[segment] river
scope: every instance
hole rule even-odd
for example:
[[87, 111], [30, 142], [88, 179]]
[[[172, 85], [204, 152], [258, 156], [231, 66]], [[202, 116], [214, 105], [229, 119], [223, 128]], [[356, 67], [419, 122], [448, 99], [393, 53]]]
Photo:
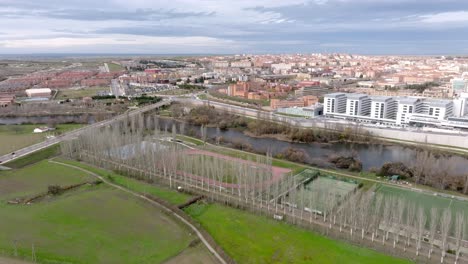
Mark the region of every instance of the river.
[[[216, 137], [221, 136], [226, 143], [241, 142], [249, 144], [257, 152], [265, 152], [269, 151], [273, 155], [279, 154], [289, 147], [304, 150], [308, 155], [307, 163], [324, 167], [334, 167], [328, 160], [332, 155], [349, 156], [353, 154], [362, 162], [363, 170], [367, 171], [372, 168], [379, 168], [386, 163], [391, 162], [401, 162], [408, 166], [413, 166], [417, 155], [417, 150], [411, 147], [395, 144], [380, 144], [346, 143], [341, 142], [331, 143], [301, 143], [284, 141], [273, 138], [261, 138], [249, 136], [240, 131], [234, 129], [230, 129], [222, 131], [216, 128], [207, 128], [207, 138], [213, 142]], [[439, 157], [437, 162], [444, 163], [450, 163], [452, 167], [452, 173], [458, 175], [463, 175], [468, 174], [468, 158], [454, 154]], [[199, 139], [201, 136], [200, 126], [185, 124], [185, 134], [191, 135], [195, 134]], [[180, 122], [169, 119], [160, 119], [160, 126], [163, 128], [167, 127], [170, 131], [173, 122]]]
[[[92, 114], [65, 114], [63, 115], [55, 115], [33, 116], [28, 116], [6, 117], [0, 117], [0, 125], [26, 124], [46, 124], [51, 123], [61, 124], [68, 123], [87, 124], [91, 124], [96, 122], [97, 116]], [[99, 119], [105, 119], [112, 118], [113, 114], [104, 115], [99, 113]]]

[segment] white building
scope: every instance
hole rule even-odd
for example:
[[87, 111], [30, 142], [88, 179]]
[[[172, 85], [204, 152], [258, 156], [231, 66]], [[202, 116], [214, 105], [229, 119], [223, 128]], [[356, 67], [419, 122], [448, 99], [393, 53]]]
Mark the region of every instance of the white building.
[[397, 115], [396, 120], [396, 124], [408, 124], [410, 118], [413, 113], [421, 113], [423, 106], [422, 100], [424, 100], [420, 98], [408, 97], [401, 97], [397, 99], [398, 103]]
[[462, 93], [459, 98], [452, 100], [431, 99], [419, 97], [407, 97], [369, 96], [361, 94], [339, 93], [325, 94], [324, 101], [324, 116], [332, 117], [368, 123], [378, 123], [386, 125], [392, 125], [403, 126], [413, 124], [417, 124], [444, 127], [451, 127], [468, 128], [468, 93]]
[[459, 97], [453, 100], [454, 104], [453, 109], [453, 113], [454, 117], [462, 117], [468, 114], [468, 93], [461, 93]]
[[231, 67], [236, 68], [248, 68], [252, 67], [252, 62], [250, 61], [235, 61], [231, 62]]
[[392, 119], [392, 120], [396, 119], [398, 104], [396, 100], [392, 97], [382, 96], [372, 96], [371, 99], [371, 112], [370, 116], [375, 119]]
[[347, 94], [346, 97], [346, 114], [350, 116], [366, 116], [370, 115], [371, 111], [371, 100], [367, 95], [361, 94]]
[[225, 61], [215, 61], [217, 62], [213, 62], [212, 64], [214, 68], [228, 68], [229, 66], [229, 62]]
[[26, 93], [28, 97], [42, 97], [46, 98], [50, 97], [52, 92], [50, 88], [31, 88], [33, 89], [29, 89], [25, 90]]
[[342, 114], [346, 113], [346, 104], [347, 100], [346, 95], [345, 93], [333, 93], [325, 95], [324, 100], [324, 115], [329, 114], [333, 114], [335, 113]]
[[314, 117], [319, 116], [323, 114], [323, 105], [319, 103], [316, 104], [311, 106], [305, 107], [296, 107], [278, 108], [276, 112], [281, 113], [289, 115], [301, 116], [313, 118]]

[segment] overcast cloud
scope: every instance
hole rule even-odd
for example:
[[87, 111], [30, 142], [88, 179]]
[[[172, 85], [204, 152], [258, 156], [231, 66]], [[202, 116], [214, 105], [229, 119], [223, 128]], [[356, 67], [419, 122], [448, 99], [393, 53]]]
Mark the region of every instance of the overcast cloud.
[[181, 0], [161, 1], [139, 0], [78, 0], [41, 0], [37, 1], [15, 0], [0, 0], [0, 54], [25, 53], [140, 53], [151, 54], [178, 53], [239, 53], [344, 52], [366, 54], [468, 54], [468, 1], [454, 0], [308, 0], [199, 0]]

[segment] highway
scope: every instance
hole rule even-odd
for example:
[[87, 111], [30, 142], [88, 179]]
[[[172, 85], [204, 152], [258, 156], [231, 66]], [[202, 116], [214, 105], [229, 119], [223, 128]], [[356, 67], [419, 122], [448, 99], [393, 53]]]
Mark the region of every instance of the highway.
[[[0, 157], [0, 165], [11, 161], [42, 149], [49, 147], [62, 141], [72, 139], [78, 136], [86, 130], [94, 128], [108, 125], [115, 121], [122, 120], [127, 117], [127, 112], [111, 119], [110, 119], [99, 122], [68, 132], [64, 134], [30, 146], [20, 149], [12, 153], [7, 154]], [[152, 110], [171, 103], [170, 99], [161, 101], [161, 102], [133, 110], [128, 112], [128, 116], [132, 116]]]
[[357, 123], [345, 120], [324, 118], [325, 117], [310, 118], [294, 117], [281, 115], [266, 111], [238, 106], [214, 101], [202, 100], [195, 96], [191, 98], [178, 98], [174, 100], [182, 102], [190, 103], [198, 105], [209, 105], [222, 110], [256, 119], [262, 119], [285, 124], [300, 128], [310, 128], [315, 127], [324, 129], [335, 130], [346, 127], [354, 128], [358, 127], [371, 133], [373, 136], [383, 140], [417, 145], [429, 145], [432, 147], [446, 150], [462, 152], [468, 152], [468, 135], [465, 133], [453, 133], [433, 132], [412, 128], [399, 128], [377, 127], [371, 124], [367, 124]]

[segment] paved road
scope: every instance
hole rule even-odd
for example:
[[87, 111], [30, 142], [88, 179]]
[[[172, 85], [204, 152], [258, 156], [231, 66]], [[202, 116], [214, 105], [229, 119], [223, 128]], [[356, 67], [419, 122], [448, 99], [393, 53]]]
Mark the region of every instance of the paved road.
[[[468, 137], [464, 134], [446, 134], [435, 132], [420, 131], [413, 129], [384, 128], [370, 127], [361, 124], [359, 127], [370, 132], [375, 136], [384, 140], [398, 142], [408, 144], [414, 144], [418, 145], [422, 144], [441, 149], [462, 152], [468, 152]], [[190, 103], [198, 105], [204, 105], [208, 104], [217, 108], [231, 112], [239, 115], [243, 115], [251, 118], [268, 120], [276, 122], [283, 123], [297, 127], [306, 128], [317, 127], [325, 129], [335, 130], [339, 127], [356, 127], [356, 123], [350, 121], [342, 120], [326, 119], [322, 117], [309, 119], [300, 117], [294, 117], [279, 115], [272, 112], [233, 105], [214, 101], [202, 100], [195, 96], [195, 98], [176, 98], [175, 100], [182, 102]]]
[[[110, 119], [99, 122], [68, 132], [64, 134], [47, 140], [25, 148], [18, 150], [13, 153], [7, 154], [0, 157], [1, 164], [4, 164], [8, 162], [29, 154], [42, 149], [49, 147], [62, 141], [72, 139], [78, 136], [85, 131], [89, 129], [108, 125], [115, 121], [123, 119], [127, 117], [127, 113], [125, 113]], [[132, 116], [166, 105], [170, 104], [171, 100], [164, 100], [164, 101], [154, 104], [139, 108], [128, 113], [128, 116]]]

